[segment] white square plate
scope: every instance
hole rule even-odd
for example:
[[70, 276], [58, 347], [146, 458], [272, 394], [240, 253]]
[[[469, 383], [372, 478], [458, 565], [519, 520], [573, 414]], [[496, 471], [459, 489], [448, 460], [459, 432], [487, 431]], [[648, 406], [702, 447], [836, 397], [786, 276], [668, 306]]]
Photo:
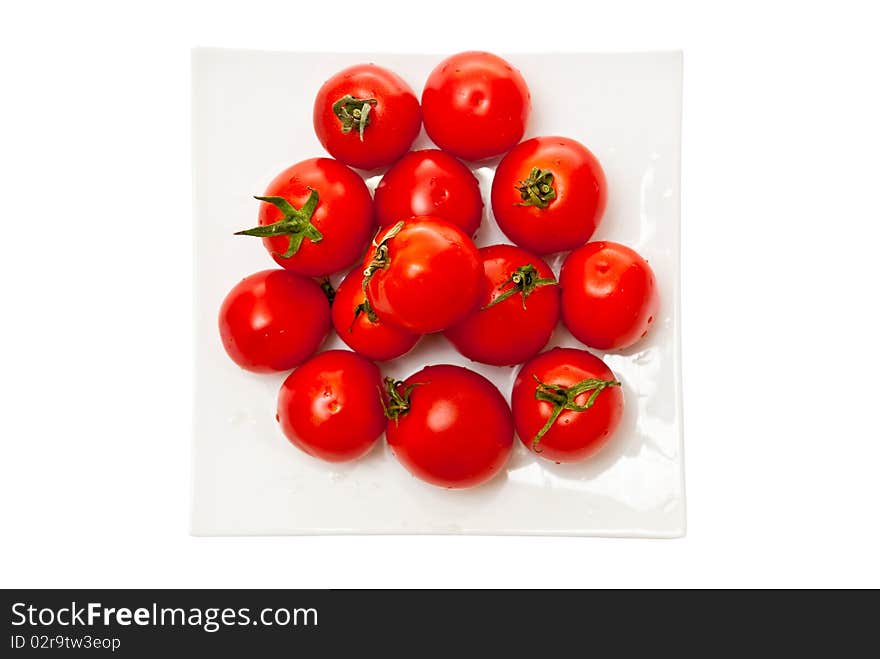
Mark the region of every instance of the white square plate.
[[[259, 241], [232, 236], [234, 231], [254, 225], [258, 207], [253, 199], [280, 170], [300, 160], [325, 154], [312, 129], [312, 100], [321, 83], [339, 69], [358, 62], [376, 62], [402, 75], [418, 95], [428, 74], [443, 55], [316, 54], [200, 49], [193, 52], [193, 146], [196, 263], [195, 338], [196, 371], [192, 527], [196, 535], [246, 535], [355, 533], [519, 534], [678, 537], [685, 532], [685, 506], [683, 482], [679, 306], [679, 231], [681, 83], [681, 53], [516, 55], [506, 56], [522, 72], [531, 90], [533, 109], [526, 137], [558, 133], [584, 142], [601, 161], [609, 184], [609, 207], [594, 238], [622, 242], [643, 253], [657, 273], [662, 310], [649, 337], [629, 352], [600, 354], [624, 384], [625, 417], [612, 442], [592, 460], [579, 464], [556, 465], [533, 456], [517, 441], [507, 468], [490, 483], [464, 492], [439, 489], [416, 480], [393, 458], [383, 440], [363, 459], [344, 465], [323, 463], [299, 451], [283, 437], [275, 421], [276, 394], [287, 373], [265, 376], [242, 371], [225, 356], [217, 331], [217, 311], [227, 291], [245, 275], [274, 265]], [[441, 336], [428, 336], [407, 356], [381, 365], [383, 373], [402, 379], [428, 363], [462, 364], [488, 377], [508, 397], [517, 370], [473, 363], [460, 356]], [[495, 226], [487, 196], [497, 159], [475, 168], [487, 206], [477, 245], [509, 242]], [[582, 347], [560, 326], [549, 345]], [[346, 347], [332, 333], [324, 348]], [[423, 131], [413, 148], [431, 147]], [[548, 260], [558, 274], [562, 254]], [[379, 176], [367, 179], [373, 190]]]

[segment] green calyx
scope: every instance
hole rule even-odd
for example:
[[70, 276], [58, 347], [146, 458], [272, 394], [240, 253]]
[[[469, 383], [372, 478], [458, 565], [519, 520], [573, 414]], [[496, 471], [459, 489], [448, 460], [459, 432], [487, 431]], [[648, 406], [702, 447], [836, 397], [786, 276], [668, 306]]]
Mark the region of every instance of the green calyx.
[[366, 291], [367, 285], [374, 274], [381, 269], [387, 268], [390, 263], [389, 249], [388, 244], [402, 229], [405, 222], [401, 220], [391, 227], [385, 234], [379, 242], [374, 238], [372, 245], [373, 247], [373, 255], [370, 261], [364, 269], [364, 279], [362, 285], [363, 290]]
[[379, 320], [368, 300], [364, 298], [364, 301], [354, 307], [353, 319], [349, 328], [349, 333], [353, 332], [354, 326], [358, 318], [362, 313], [366, 315], [369, 321], [374, 324], [378, 323]]
[[283, 253], [275, 253], [275, 255], [284, 258], [289, 258], [297, 253], [304, 239], [307, 238], [314, 243], [319, 243], [323, 238], [321, 232], [312, 224], [311, 219], [319, 200], [317, 190], [310, 189], [310, 194], [304, 205], [299, 209], [295, 208], [287, 199], [278, 196], [254, 197], [255, 199], [272, 204], [281, 211], [283, 218], [271, 224], [237, 232], [234, 234], [261, 237], [290, 236], [290, 241], [287, 250]]
[[394, 420], [396, 424], [399, 423], [399, 418], [404, 415], [409, 411], [411, 404], [411, 398], [412, 390], [424, 383], [414, 383], [407, 385], [402, 381], [394, 379], [390, 377], [384, 377], [384, 395], [380, 387], [380, 398], [384, 413], [387, 419]]
[[[621, 386], [620, 381], [589, 378], [581, 381], [569, 387], [544, 383], [535, 374], [533, 376], [537, 383], [535, 394], [536, 399], [550, 403], [553, 407], [552, 413], [545, 424], [533, 438], [531, 448], [537, 453], [542, 452], [538, 447], [539, 442], [555, 423], [562, 412], [566, 410], [578, 412], [585, 412], [593, 406], [600, 393], [605, 389], [612, 386]], [[592, 392], [583, 406], [575, 402], [577, 397], [587, 392]]]
[[404, 225], [404, 221], [399, 221], [387, 231], [380, 241], [373, 240], [373, 255], [363, 272], [364, 277], [362, 283], [362, 289], [364, 292], [366, 301], [366, 292], [369, 282], [376, 272], [389, 266], [390, 260], [388, 243], [400, 232]]
[[319, 283], [321, 288], [327, 298], [329, 303], [332, 307], [336, 295], [336, 291], [333, 287], [330, 281], [329, 277], [323, 277]]
[[360, 141], [363, 141], [365, 128], [369, 125], [371, 108], [377, 104], [377, 100], [372, 98], [360, 99], [347, 94], [339, 99], [333, 104], [332, 109], [342, 125], [341, 129], [344, 134], [351, 132], [356, 127], [360, 137]]
[[501, 284], [502, 288], [510, 286], [507, 290], [493, 300], [488, 304], [482, 307], [481, 310], [485, 310], [490, 308], [517, 294], [521, 294], [522, 298], [522, 306], [525, 311], [526, 307], [526, 298], [539, 287], [558, 284], [554, 278], [541, 278], [536, 267], [530, 264], [527, 264], [516, 269], [507, 280]]
[[517, 204], [519, 206], [533, 206], [544, 210], [557, 195], [554, 186], [553, 188], [554, 176], [550, 170], [543, 170], [536, 167], [532, 169], [528, 178], [524, 180], [519, 181], [516, 187], [520, 194], [523, 201]]
[[388, 267], [390, 260], [388, 244], [400, 231], [404, 225], [404, 221], [399, 221], [388, 230], [379, 242], [374, 238], [372, 245], [373, 249], [373, 255], [363, 272], [362, 289], [365, 300], [354, 308], [354, 316], [349, 331], [353, 331], [354, 324], [361, 313], [365, 313], [371, 323], [378, 323], [379, 319], [372, 307], [367, 296], [367, 288], [370, 280], [377, 271]]

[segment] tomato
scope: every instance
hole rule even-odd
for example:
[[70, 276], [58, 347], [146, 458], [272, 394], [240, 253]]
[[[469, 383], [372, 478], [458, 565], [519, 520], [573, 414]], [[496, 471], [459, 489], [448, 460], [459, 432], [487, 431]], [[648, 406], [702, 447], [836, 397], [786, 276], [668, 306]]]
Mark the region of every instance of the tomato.
[[487, 52], [464, 52], [450, 57], [439, 64], [429, 76], [422, 94], [422, 106], [426, 131], [433, 142], [443, 149], [466, 160], [477, 161], [502, 154], [519, 142], [524, 133], [530, 111], [530, 94], [522, 74], [503, 59]]
[[469, 236], [473, 236], [479, 227], [482, 218], [483, 204], [478, 181], [466, 166], [449, 154], [438, 150], [422, 150], [409, 153], [399, 161], [384, 175], [375, 192], [375, 204], [376, 218], [380, 226], [390, 226], [400, 220], [415, 216], [431, 215], [443, 218], [458, 226]]
[[389, 419], [386, 429], [386, 437], [393, 454], [415, 476], [431, 484], [448, 488], [463, 488], [478, 485], [489, 480], [502, 469], [512, 449], [513, 425], [510, 410], [503, 396], [487, 379], [465, 368], [449, 365], [438, 365], [425, 368], [401, 382], [385, 377], [387, 400], [385, 411]]
[[219, 328], [223, 346], [232, 360], [244, 369], [255, 372], [265, 372], [289, 370], [306, 360], [316, 351], [327, 335], [330, 324], [330, 309], [326, 297], [317, 282], [283, 270], [272, 269], [255, 273], [243, 279], [228, 293], [221, 306], [219, 314]]
[[340, 162], [326, 158], [317, 158], [299, 162], [280, 173], [269, 185], [263, 197], [256, 197], [261, 202], [258, 218], [259, 226], [236, 234], [262, 237], [265, 246], [278, 264], [295, 273], [315, 277], [337, 272], [353, 264], [363, 253], [365, 247], [375, 229], [370, 193], [360, 176]]
[[560, 276], [562, 321], [577, 339], [586, 345], [600, 350], [619, 350], [629, 347], [645, 336], [656, 317], [659, 301], [654, 273], [646, 261], [635, 251], [623, 245], [608, 241], [601, 241], [587, 244], [571, 253], [565, 260]]
[[471, 239], [456, 226], [445, 220], [431, 216], [422, 216], [399, 222], [392, 227], [380, 232], [368, 257], [366, 294], [368, 302], [380, 320], [406, 329], [418, 335], [441, 331], [463, 319], [476, 306], [482, 287], [482, 266], [478, 251]]
[[559, 463], [578, 461], [593, 455], [607, 443], [620, 423], [623, 410], [623, 397], [619, 383], [610, 369], [597, 357], [586, 351], [568, 348], [555, 348], [537, 356], [523, 365], [516, 378], [511, 398], [513, 414], [517, 434], [525, 446], [545, 458]]
[[282, 384], [278, 398], [277, 419], [285, 435], [293, 444], [314, 457], [333, 462], [353, 460], [367, 453], [384, 430], [385, 420], [381, 398], [377, 392], [381, 390], [381, 375], [377, 366], [370, 361], [352, 352], [341, 350], [330, 350], [317, 355], [291, 373]]
[[462, 321], [447, 330], [445, 334], [462, 355], [472, 360], [495, 365], [509, 365], [521, 363], [538, 353], [550, 339], [559, 317], [559, 294], [556, 280], [550, 267], [539, 257], [519, 248], [508, 245], [495, 245], [479, 249], [484, 271], [484, 287], [478, 308]]
[[405, 154], [420, 131], [421, 115], [418, 99], [406, 82], [393, 72], [373, 64], [360, 64], [340, 71], [324, 83], [316, 96], [313, 112], [314, 129], [320, 142], [331, 155], [347, 165], [364, 169], [373, 169], [389, 165]]
[[337, 289], [332, 308], [332, 320], [337, 333], [346, 344], [358, 353], [373, 360], [384, 361], [399, 357], [410, 351], [421, 337], [402, 328], [380, 321], [365, 303], [365, 294], [362, 287], [364, 277], [363, 268], [355, 268], [346, 277]]
[[607, 189], [604, 173], [598, 161], [590, 151], [577, 141], [562, 137], [537, 137], [523, 142], [510, 151], [500, 162], [496, 171], [491, 192], [492, 208], [499, 228], [515, 243], [538, 254], [545, 254], [573, 249], [587, 242], [599, 224], [606, 205]]

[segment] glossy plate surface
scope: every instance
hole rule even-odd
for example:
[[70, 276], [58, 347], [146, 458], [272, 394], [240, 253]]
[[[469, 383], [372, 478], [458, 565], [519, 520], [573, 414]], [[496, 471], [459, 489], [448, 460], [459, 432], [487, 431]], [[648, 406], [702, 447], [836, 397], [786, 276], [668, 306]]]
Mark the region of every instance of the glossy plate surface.
[[[195, 373], [192, 532], [198, 535], [243, 535], [357, 533], [523, 534], [679, 537], [685, 532], [685, 505], [683, 477], [679, 304], [679, 239], [681, 76], [681, 53], [517, 55], [505, 56], [522, 72], [531, 89], [533, 109], [526, 137], [558, 133], [582, 141], [601, 161], [608, 179], [609, 207], [594, 238], [626, 243], [648, 259], [658, 278], [662, 306], [652, 334], [630, 351], [599, 353], [623, 382], [626, 413], [616, 436], [601, 453], [583, 464], [555, 465], [531, 455], [517, 440], [508, 467], [489, 484], [463, 492], [438, 489], [412, 478], [380, 442], [364, 459], [344, 465], [322, 463], [297, 450], [283, 437], [274, 419], [277, 391], [286, 374], [256, 375], [242, 371], [225, 356], [217, 333], [216, 314], [225, 293], [246, 274], [274, 266], [259, 240], [232, 236], [234, 231], [255, 224], [258, 203], [252, 200], [281, 169], [306, 158], [325, 155], [314, 134], [311, 120], [313, 96], [326, 77], [353, 63], [371, 61], [395, 70], [419, 93], [428, 74], [443, 55], [310, 54], [202, 49], [193, 52], [193, 143], [195, 235]], [[475, 364], [460, 356], [441, 335], [424, 338], [408, 356], [380, 365], [384, 373], [402, 379], [428, 364], [450, 363], [467, 366], [491, 379], [508, 399], [517, 369]], [[487, 201], [496, 160], [475, 167], [487, 206], [476, 244], [509, 242], [496, 227]], [[548, 346], [583, 347], [560, 325]], [[324, 349], [346, 347], [332, 333]], [[423, 131], [413, 148], [432, 147]], [[564, 255], [548, 258], [557, 275]], [[373, 190], [379, 177], [365, 174]]]

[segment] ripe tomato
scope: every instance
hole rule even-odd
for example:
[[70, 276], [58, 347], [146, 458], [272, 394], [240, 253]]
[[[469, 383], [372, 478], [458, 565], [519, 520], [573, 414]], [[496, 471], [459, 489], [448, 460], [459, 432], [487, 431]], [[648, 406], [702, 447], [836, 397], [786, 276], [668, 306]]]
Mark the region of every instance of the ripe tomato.
[[379, 233], [370, 252], [365, 270], [367, 279], [366, 291], [367, 299], [379, 319], [419, 334], [441, 331], [463, 319], [476, 306], [482, 287], [482, 266], [477, 249], [470, 238], [456, 226], [445, 220], [431, 216], [422, 216], [399, 222]]
[[265, 246], [278, 264], [295, 273], [315, 277], [337, 272], [351, 265], [363, 254], [364, 248], [375, 228], [370, 193], [360, 176], [337, 161], [326, 158], [316, 158], [299, 162], [280, 173], [269, 185], [264, 197], [255, 197], [261, 201], [258, 218], [259, 226], [236, 234], [262, 237]]
[[591, 456], [606, 444], [619, 424], [623, 409], [623, 397], [619, 383], [610, 369], [598, 358], [586, 351], [568, 348], [555, 348], [533, 358], [522, 367], [515, 381], [511, 398], [513, 414], [517, 433], [525, 447], [556, 463], [577, 461]]
[[431, 215], [443, 218], [458, 226], [469, 236], [473, 236], [479, 227], [482, 218], [483, 204], [478, 181], [468, 168], [455, 158], [440, 150], [422, 150], [409, 153], [388, 170], [377, 187], [374, 200], [377, 220], [380, 226], [390, 226], [400, 220], [416, 216]]
[[577, 141], [562, 137], [539, 137], [524, 141], [509, 152], [499, 163], [492, 185], [491, 203], [498, 226], [515, 243], [538, 254], [543, 254], [574, 249], [589, 240], [599, 223], [605, 208], [607, 195], [605, 176], [598, 161], [589, 150]]
[[426, 131], [435, 144], [458, 157], [473, 161], [489, 158], [506, 152], [522, 138], [530, 111], [530, 94], [522, 74], [503, 59], [487, 52], [464, 52], [450, 57], [439, 64], [429, 76], [422, 94], [422, 105]]
[[415, 476], [431, 484], [448, 488], [472, 487], [491, 479], [505, 464], [512, 448], [513, 426], [510, 410], [504, 398], [491, 382], [480, 375], [459, 366], [438, 365], [427, 367], [401, 382], [385, 377], [387, 400], [385, 408], [387, 418], [386, 437], [393, 454]]
[[337, 333], [346, 344], [358, 353], [373, 360], [384, 361], [396, 358], [408, 352], [416, 344], [420, 337], [402, 328], [380, 321], [365, 302], [365, 294], [362, 287], [364, 277], [363, 268], [355, 268], [345, 277], [336, 292], [332, 308], [332, 320]]
[[559, 315], [559, 292], [552, 270], [542, 259], [514, 246], [506, 245], [496, 245], [479, 249], [484, 271], [484, 286], [478, 309], [444, 333], [463, 356], [472, 360], [495, 365], [508, 365], [521, 363], [538, 353], [547, 343], [556, 325]]
[[315, 281], [286, 271], [273, 269], [255, 273], [242, 280], [228, 293], [221, 306], [219, 314], [219, 329], [224, 348], [232, 360], [242, 368], [255, 372], [285, 371], [299, 365], [314, 353], [327, 335], [330, 324], [330, 310], [326, 296]]
[[316, 356], [298, 368], [286, 378], [279, 392], [277, 418], [286, 437], [295, 445], [312, 456], [334, 462], [353, 460], [367, 453], [384, 430], [385, 421], [381, 399], [377, 392], [381, 390], [381, 375], [377, 366], [368, 360], [352, 352], [341, 350], [330, 350]]
[[419, 132], [421, 124], [421, 113], [418, 101], [412, 89], [398, 75], [374, 64], [363, 64], [350, 67], [334, 75], [320, 88], [315, 101], [313, 113], [314, 128], [320, 142], [331, 155], [347, 165], [364, 169], [372, 169], [389, 165], [406, 153]]
[[646, 335], [656, 316], [659, 303], [654, 273], [646, 261], [635, 251], [623, 245], [608, 241], [601, 241], [587, 244], [572, 252], [565, 260], [560, 276], [562, 311], [563, 322], [577, 339], [588, 346], [603, 350], [617, 350], [629, 347]]

